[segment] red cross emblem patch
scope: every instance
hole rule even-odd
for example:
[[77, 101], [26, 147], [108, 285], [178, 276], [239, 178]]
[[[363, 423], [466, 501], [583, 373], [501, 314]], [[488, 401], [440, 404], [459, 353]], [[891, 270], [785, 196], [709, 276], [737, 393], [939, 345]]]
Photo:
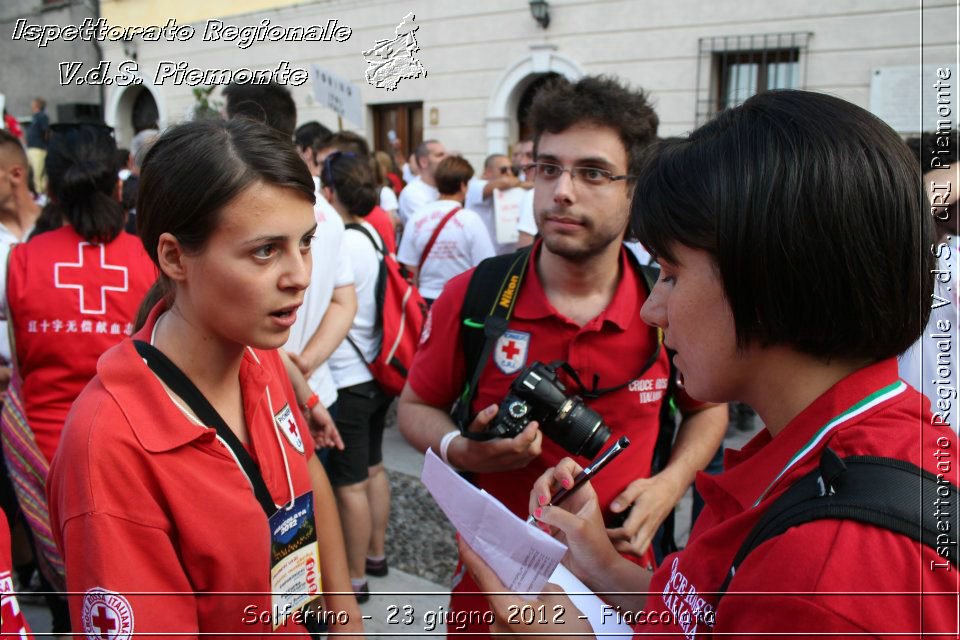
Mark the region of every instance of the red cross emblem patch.
[[132, 637], [134, 628], [134, 619], [133, 612], [128, 600], [120, 594], [97, 587], [87, 591], [84, 595], [81, 613], [81, 619], [84, 633], [90, 638], [97, 638], [105, 640], [126, 640]]
[[293, 413], [288, 403], [275, 415], [275, 419], [277, 426], [294, 448], [301, 454], [305, 452], [303, 441]]
[[493, 356], [496, 365], [504, 374], [511, 374], [519, 372], [526, 364], [531, 333], [508, 330], [497, 340]]

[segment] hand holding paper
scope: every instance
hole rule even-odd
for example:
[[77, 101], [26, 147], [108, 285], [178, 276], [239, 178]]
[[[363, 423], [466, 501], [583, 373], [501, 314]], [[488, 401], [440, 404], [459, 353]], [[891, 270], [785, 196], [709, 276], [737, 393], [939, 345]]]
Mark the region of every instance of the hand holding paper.
[[[567, 551], [567, 547], [537, 528], [528, 524], [507, 509], [495, 498], [471, 485], [445, 464], [432, 451], [428, 449], [421, 479], [461, 535], [461, 556], [475, 574], [482, 589], [494, 592], [512, 591], [519, 592], [487, 596], [498, 619], [492, 630], [509, 633], [527, 632], [540, 633], [550, 631], [545, 625], [511, 627], [507, 623], [512, 606], [521, 606], [531, 599], [544, 603], [555, 616], [559, 611], [563, 626], [556, 629], [561, 633], [588, 632], [603, 633], [605, 637], [632, 638], [632, 629], [602, 616], [605, 607], [610, 608], [559, 563]], [[552, 593], [540, 594], [545, 590]]]
[[470, 546], [479, 553], [511, 591], [536, 594], [540, 592], [566, 552], [566, 546], [538, 529], [528, 525], [487, 493], [472, 486], [438, 458], [431, 449], [427, 451], [422, 474], [422, 480], [441, 508]]

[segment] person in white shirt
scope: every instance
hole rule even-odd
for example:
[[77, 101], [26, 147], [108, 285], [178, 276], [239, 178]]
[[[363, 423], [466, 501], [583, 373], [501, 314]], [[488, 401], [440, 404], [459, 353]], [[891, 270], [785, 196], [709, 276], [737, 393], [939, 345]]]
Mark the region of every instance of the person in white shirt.
[[[324, 194], [346, 225], [342, 248], [352, 265], [358, 305], [357, 313], [345, 341], [340, 344], [328, 360], [338, 391], [337, 426], [345, 446], [343, 450], [331, 450], [328, 460], [328, 473], [337, 498], [346, 544], [349, 569], [353, 588], [360, 602], [367, 600], [370, 594], [364, 574], [386, 575], [385, 541], [390, 502], [389, 482], [382, 461], [382, 440], [387, 410], [392, 400], [375, 381], [366, 363], [371, 362], [378, 352], [383, 330], [378, 327], [376, 291], [383, 243], [376, 230], [362, 219], [378, 204], [378, 187], [366, 158], [337, 151], [326, 157], [321, 174]], [[366, 230], [375, 241], [359, 230], [357, 226]]]
[[336, 415], [337, 388], [329, 367], [328, 358], [343, 340], [352, 323], [357, 307], [357, 300], [353, 281], [354, 277], [349, 258], [341, 250], [345, 230], [343, 222], [336, 210], [318, 193], [314, 211], [318, 226], [311, 247], [312, 256], [311, 285], [305, 292], [304, 301], [284, 348], [305, 377], [320, 403]]
[[437, 167], [447, 154], [445, 147], [438, 140], [425, 140], [418, 145], [414, 154], [418, 169], [418, 178], [409, 182], [400, 194], [398, 211], [400, 220], [403, 225], [419, 209], [424, 205], [437, 199], [439, 195], [437, 190], [434, 176]]
[[379, 202], [380, 207], [386, 211], [391, 215], [391, 218], [398, 218], [397, 213], [399, 205], [397, 196], [389, 185], [384, 185], [380, 187]]
[[936, 223], [937, 241], [929, 249], [937, 259], [930, 318], [921, 336], [899, 359], [898, 366], [900, 377], [922, 392], [931, 402], [931, 410], [940, 413], [956, 432], [960, 421], [946, 415], [954, 402], [960, 382], [955, 354], [960, 300], [960, 238], [958, 234], [957, 151], [956, 145], [942, 146], [934, 135], [925, 134], [919, 138], [908, 139], [907, 143], [915, 153], [922, 172], [924, 186], [929, 198], [929, 213]]
[[322, 141], [330, 138], [333, 134], [330, 129], [316, 121], [309, 121], [298, 126], [294, 133], [294, 139], [300, 154], [310, 171], [312, 176], [316, 177], [319, 176], [319, 168], [315, 152], [315, 144]]
[[380, 193], [380, 207], [389, 213], [395, 225], [399, 218], [398, 213], [399, 203], [394, 186], [391, 182], [389, 176], [393, 170], [392, 164], [393, 162], [389, 154], [382, 151], [377, 151], [371, 155], [376, 164], [374, 167], [379, 175], [375, 176], [382, 187]]
[[496, 224], [495, 219], [494, 190], [505, 190], [517, 187], [528, 189], [532, 188], [532, 183], [525, 183], [513, 174], [511, 162], [507, 156], [502, 154], [492, 154], [485, 159], [483, 173], [480, 178], [472, 180], [469, 185], [465, 200], [465, 207], [478, 213], [486, 226], [491, 240], [497, 254], [511, 253], [517, 249], [517, 242], [497, 243]]
[[533, 162], [534, 141], [530, 138], [519, 141], [513, 146], [511, 158], [514, 172], [521, 180], [526, 180], [524, 168]]
[[518, 225], [517, 224], [519, 238], [516, 246], [520, 248], [531, 245], [534, 241], [538, 233], [538, 227], [535, 218], [533, 203], [534, 190], [530, 189], [526, 193], [524, 198], [521, 204]]
[[[398, 260], [415, 274], [420, 292], [429, 304], [437, 298], [448, 280], [495, 254], [487, 229], [478, 214], [462, 207], [468, 184], [474, 171], [466, 160], [458, 156], [451, 156], [442, 161], [435, 172], [440, 199], [419, 209], [408, 222], [398, 253]], [[441, 222], [442, 227], [437, 235], [428, 255], [424, 256], [426, 246]]]
[[[30, 192], [28, 183], [29, 165], [26, 153], [19, 139], [6, 130], [0, 130], [0, 300], [5, 306], [6, 296], [5, 292], [7, 259], [11, 247], [27, 238], [41, 212], [41, 208], [34, 200]], [[11, 374], [10, 364], [11, 354], [6, 320], [0, 320], [0, 391], [4, 390], [9, 382]]]

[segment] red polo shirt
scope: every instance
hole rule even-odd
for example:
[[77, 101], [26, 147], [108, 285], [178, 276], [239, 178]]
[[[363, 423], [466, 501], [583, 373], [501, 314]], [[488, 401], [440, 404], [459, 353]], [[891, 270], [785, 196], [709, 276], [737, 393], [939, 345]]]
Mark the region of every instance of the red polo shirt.
[[[268, 520], [241, 468], [216, 436], [215, 429], [196, 425], [177, 407], [138, 354], [130, 339], [105, 352], [98, 364], [97, 375], [78, 398], [69, 417], [47, 481], [51, 526], [66, 564], [67, 590], [76, 594], [70, 598], [72, 624], [76, 633], [178, 633], [192, 635], [203, 632], [233, 635], [268, 632], [270, 627], [249, 623], [251, 605], [257, 615], [270, 612], [270, 536]], [[274, 427], [274, 417], [289, 405], [298, 424], [304, 424], [277, 352], [246, 349], [240, 367], [240, 381], [250, 445], [265, 482], [276, 504], [291, 501], [283, 449], [296, 496], [312, 490], [307, 464], [313, 448], [302, 443], [308, 433], [300, 427], [301, 438]], [[135, 338], [148, 342], [160, 311], [159, 304]], [[238, 592], [243, 595], [214, 595], [218, 592]], [[303, 631], [298, 625], [287, 632]]]
[[20, 606], [13, 584], [10, 529], [4, 512], [0, 509], [0, 637], [7, 638], [32, 638], [31, 630]]
[[[507, 332], [498, 342], [493, 355], [481, 376], [473, 405], [474, 413], [491, 404], [500, 404], [517, 374], [526, 366], [538, 360], [546, 364], [559, 360], [569, 362], [585, 385], [591, 385], [596, 375], [599, 389], [629, 383], [623, 388], [585, 403], [600, 414], [612, 429], [614, 438], [627, 434], [632, 445], [593, 482], [604, 508], [633, 480], [650, 475], [650, 466], [659, 423], [659, 411], [669, 373], [669, 365], [665, 348], [651, 367], [637, 379], [643, 364], [658, 346], [658, 332], [640, 319], [640, 309], [646, 297], [646, 285], [621, 251], [620, 266], [621, 277], [609, 306], [599, 315], [582, 327], [558, 312], [548, 301], [534, 263], [527, 269]], [[413, 390], [428, 403], [448, 408], [463, 390], [466, 376], [462, 344], [460, 312], [473, 269], [450, 280], [432, 308], [430, 326], [414, 359], [408, 380]], [[542, 455], [520, 471], [472, 474], [475, 484], [495, 496], [519, 516], [527, 517], [529, 490], [542, 472], [571, 454], [545, 436]], [[577, 393], [575, 384], [560, 372], [568, 393]], [[590, 461], [580, 456], [577, 461], [584, 465]], [[530, 256], [535, 261], [537, 249]]]
[[156, 279], [156, 269], [137, 237], [123, 232], [107, 244], [89, 244], [71, 226], [65, 226], [15, 246], [11, 252], [7, 281], [7, 293], [19, 370], [23, 380], [23, 398], [28, 420], [38, 446], [48, 460], [53, 458], [69, 408], [95, 373], [97, 360], [103, 352], [129, 335], [142, 299]]
[[[946, 562], [935, 550], [884, 529], [852, 521], [824, 520], [804, 524], [760, 545], [742, 562], [718, 608], [713, 593], [720, 587], [738, 549], [764, 510], [794, 482], [815, 468], [826, 445], [843, 457], [858, 455], [885, 456], [907, 461], [958, 482], [957, 436], [947, 427], [931, 426], [929, 406], [913, 388], [897, 380], [897, 361], [889, 359], [861, 369], [832, 387], [798, 415], [773, 439], [765, 429], [741, 450], [726, 450], [725, 472], [715, 477], [700, 473], [695, 482], [706, 503], [684, 551], [666, 558], [652, 580], [645, 609], [660, 614], [646, 617], [659, 622], [636, 627], [640, 633], [709, 637], [713, 634], [735, 634], [738, 638], [781, 632], [808, 634], [872, 633], [882, 634], [957, 633], [958, 572], [942, 568]], [[822, 427], [873, 392], [892, 385], [887, 399], [842, 423], [814, 445], [777, 481], [777, 476]], [[937, 450], [946, 451], [952, 463], [938, 468]], [[923, 497], [933, 510], [935, 496]], [[679, 624], [664, 624], [670, 617], [681, 620]]]
[[[585, 385], [607, 388], [627, 383], [623, 388], [587, 402], [612, 429], [613, 438], [627, 434], [633, 444], [592, 482], [604, 508], [633, 480], [649, 476], [659, 422], [659, 412], [669, 373], [669, 361], [663, 348], [651, 367], [641, 375], [637, 375], [659, 344], [658, 332], [641, 321], [640, 309], [646, 298], [646, 285], [622, 250], [619, 265], [621, 277], [611, 302], [603, 312], [582, 327], [558, 312], [548, 301], [534, 263], [529, 266], [516, 301], [508, 332], [501, 338], [481, 376], [472, 409], [476, 412], [491, 404], [500, 404], [515, 377], [524, 367], [538, 360], [546, 364], [559, 360], [569, 362]], [[473, 269], [450, 280], [434, 304], [408, 379], [413, 390], [428, 403], [448, 408], [462, 391], [466, 376], [462, 343], [460, 313]], [[528, 497], [534, 481], [547, 469], [571, 454], [544, 436], [542, 455], [521, 470], [472, 474], [473, 481], [522, 518], [528, 515]], [[450, 611], [484, 611], [488, 608], [483, 596], [467, 594], [478, 589], [467, 574], [455, 576]], [[465, 627], [464, 633], [486, 633], [485, 624]], [[577, 387], [561, 372], [561, 379], [572, 394]], [[652, 549], [642, 559], [643, 564], [653, 564]], [[530, 254], [535, 262], [540, 244]], [[584, 465], [590, 461], [582, 457], [577, 460]]]

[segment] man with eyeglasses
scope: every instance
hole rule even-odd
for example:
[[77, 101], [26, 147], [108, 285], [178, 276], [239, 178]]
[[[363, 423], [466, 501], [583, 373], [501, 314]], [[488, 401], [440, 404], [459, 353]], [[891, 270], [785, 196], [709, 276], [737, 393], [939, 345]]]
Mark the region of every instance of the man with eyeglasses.
[[514, 174], [510, 159], [504, 154], [492, 154], [486, 158], [482, 175], [469, 181], [464, 208], [474, 211], [480, 216], [487, 228], [494, 247], [497, 254], [511, 253], [516, 250], [517, 246], [516, 242], [504, 243], [497, 242], [496, 223], [496, 210], [494, 202], [494, 190], [505, 190], [521, 187], [527, 189], [532, 188], [533, 184], [522, 182]]
[[[570, 393], [581, 395], [612, 429], [613, 438], [626, 434], [633, 444], [592, 482], [607, 517], [614, 518], [633, 506], [624, 524], [607, 530], [623, 553], [642, 565], [654, 565], [650, 542], [655, 532], [717, 448], [727, 426], [726, 406], [701, 405], [680, 394], [677, 399], [683, 417], [671, 457], [663, 470], [651, 476], [651, 461], [670, 371], [666, 349], [661, 347], [657, 330], [642, 323], [639, 311], [649, 292], [643, 278], [628, 257], [622, 243], [627, 228], [633, 182], [646, 148], [655, 140], [658, 119], [643, 94], [606, 77], [586, 77], [575, 83], [561, 78], [542, 88], [532, 103], [529, 119], [535, 140], [534, 162], [526, 168], [534, 184], [534, 209], [542, 238], [533, 244], [507, 332], [495, 343], [493, 357], [485, 364], [472, 402], [470, 431], [482, 431], [491, 423], [514, 378], [530, 363], [562, 361], [570, 364], [581, 384], [564, 373], [560, 377]], [[399, 423], [403, 435], [421, 451], [431, 447], [453, 467], [470, 473], [474, 483], [493, 495], [519, 516], [527, 516], [529, 490], [536, 478], [568, 454], [531, 422], [518, 436], [480, 441], [461, 436], [447, 412], [472, 372], [465, 371], [460, 313], [472, 273], [468, 272], [451, 280], [435, 303], [399, 405]], [[487, 604], [468, 574], [457, 568], [449, 611], [484, 612]], [[474, 625], [447, 634], [486, 632], [484, 625]], [[461, 618], [479, 621], [478, 613]]]

